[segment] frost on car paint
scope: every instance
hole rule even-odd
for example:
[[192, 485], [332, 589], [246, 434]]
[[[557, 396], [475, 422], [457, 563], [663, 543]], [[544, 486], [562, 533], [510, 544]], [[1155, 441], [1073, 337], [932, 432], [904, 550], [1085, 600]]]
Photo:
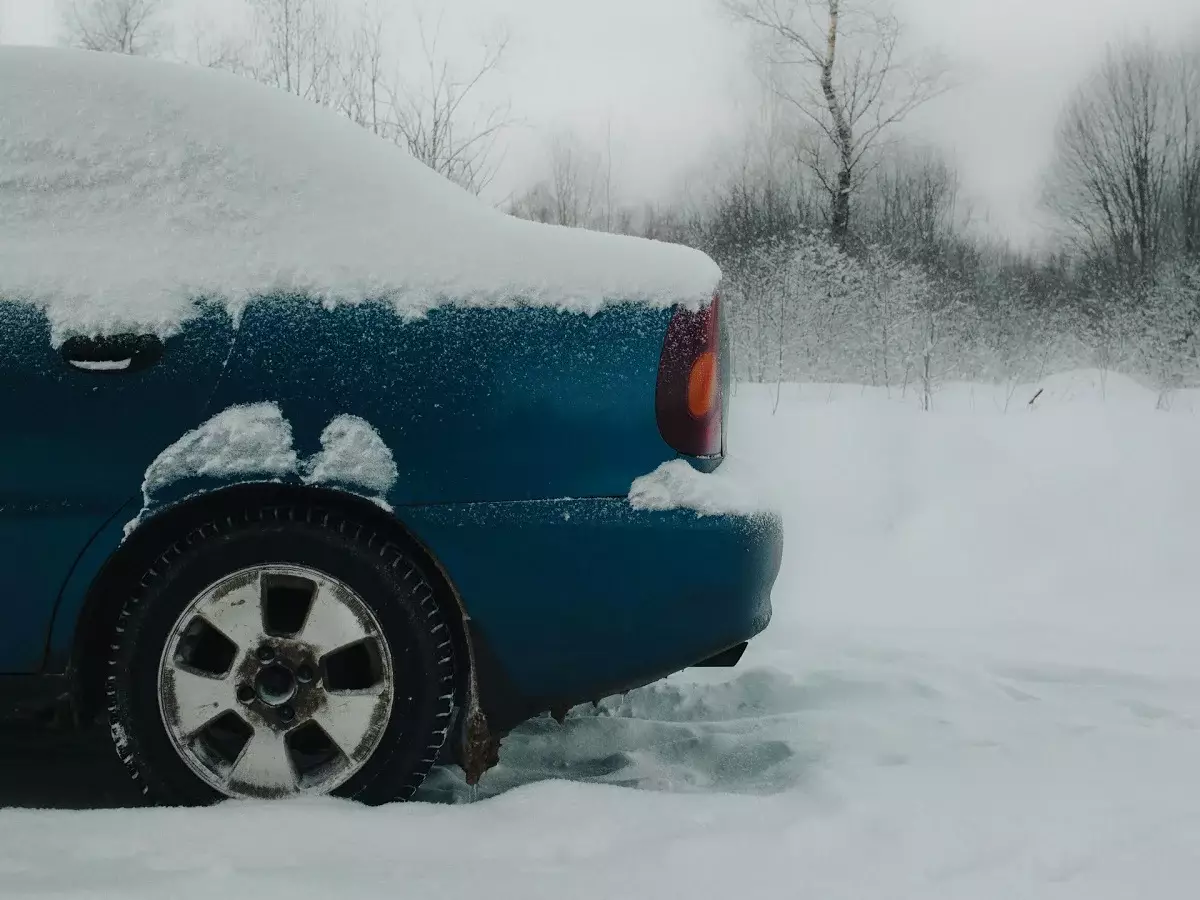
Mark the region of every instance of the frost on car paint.
[[392, 452], [374, 427], [364, 419], [351, 415], [340, 415], [333, 419], [321, 433], [321, 451], [305, 462], [303, 480], [309, 484], [330, 483], [360, 487], [379, 497], [386, 497], [398, 477], [398, 470]]
[[685, 460], [678, 459], [665, 462], [653, 472], [635, 479], [627, 497], [633, 509], [659, 511], [690, 508], [700, 515], [751, 515], [776, 511], [775, 505], [756, 481], [737, 460], [727, 458], [714, 473], [701, 473]]
[[257, 403], [230, 407], [187, 433], [160, 453], [146, 471], [143, 483], [143, 497], [148, 507], [153, 494], [168, 484], [190, 477], [225, 478], [234, 475], [254, 475], [278, 477], [297, 472], [298, 466], [291, 427], [276, 403]]
[[610, 303], [702, 306], [710, 301], [721, 272], [705, 254], [679, 245], [534, 223], [507, 216], [434, 173], [402, 151], [337, 114], [299, 98], [227, 73], [143, 59], [57, 49], [0, 47], [0, 296], [41, 306], [50, 320], [55, 346], [69, 337], [136, 331], [168, 338], [197, 313], [199, 301], [218, 303], [237, 321], [246, 304], [267, 296], [307, 296], [328, 306], [376, 301], [389, 303], [401, 317], [420, 317], [437, 305], [542, 306], [593, 314]]

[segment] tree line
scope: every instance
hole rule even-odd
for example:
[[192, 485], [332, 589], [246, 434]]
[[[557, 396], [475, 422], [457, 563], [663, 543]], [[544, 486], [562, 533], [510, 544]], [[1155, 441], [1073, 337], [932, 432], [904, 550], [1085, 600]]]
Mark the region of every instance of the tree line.
[[1020, 250], [973, 227], [973, 211], [961, 199], [959, 172], [938, 149], [922, 145], [896, 131], [910, 113], [950, 88], [949, 70], [935, 53], [905, 54], [899, 20], [870, 0], [725, 0], [733, 21], [753, 30], [754, 59], [764, 90], [764, 111], [746, 136], [744, 151], [701, 191], [667, 206], [612, 210], [600, 203], [604, 154], [558, 138], [549, 145], [547, 177], [511, 204], [511, 213], [547, 222], [603, 228], [600, 214], [617, 229], [703, 248], [721, 264], [731, 315], [738, 377], [755, 381], [851, 381], [916, 391], [928, 408], [939, 383], [949, 379], [999, 381], [1013, 386], [1065, 367], [1123, 371], [1155, 386], [1165, 406], [1173, 389], [1200, 381], [1200, 44], [1168, 48], [1144, 41], [1113, 45], [1067, 100], [1057, 127], [1053, 161], [1043, 176], [1042, 207], [1054, 215], [1058, 232], [1036, 250]]
[[[1165, 405], [1173, 389], [1200, 381], [1200, 46], [1162, 47], [1145, 40], [1112, 45], [1067, 101], [1058, 122], [1053, 161], [1043, 177], [1043, 206], [1060, 226], [1054, 241], [1035, 251], [1018, 250], [973, 228], [973, 210], [961, 200], [959, 172], [942, 153], [898, 132], [910, 113], [952, 87], [951, 71], [937, 53], [909, 49], [901, 22], [878, 0], [722, 0], [731, 26], [746, 29], [763, 96], [762, 113], [746, 130], [739, 152], [712, 164], [703, 185], [668, 203], [629, 204], [615, 189], [610, 139], [599, 150], [567, 132], [547, 140], [545, 176], [504, 203], [507, 213], [552, 224], [620, 232], [697, 246], [722, 265], [737, 376], [752, 381], [837, 380], [915, 391], [931, 407], [939, 383], [949, 379], [1001, 381], [1015, 386], [1055, 369], [1083, 366], [1122, 371], [1155, 384]], [[511, 121], [508, 104], [481, 103], [480, 88], [496, 71], [508, 44], [503, 31], [484, 41], [473, 64], [456, 69], [439, 51], [440, 23], [419, 19], [407, 25], [420, 39], [421, 72], [400, 78], [392, 54], [394, 23], [375, 5], [349, 15], [334, 0], [245, 0], [249, 25], [233, 36], [197, 31], [190, 61], [227, 68], [338, 110], [471, 191], [481, 192], [496, 174], [499, 135]], [[66, 39], [89, 49], [164, 55], [167, 0], [65, 0]]]

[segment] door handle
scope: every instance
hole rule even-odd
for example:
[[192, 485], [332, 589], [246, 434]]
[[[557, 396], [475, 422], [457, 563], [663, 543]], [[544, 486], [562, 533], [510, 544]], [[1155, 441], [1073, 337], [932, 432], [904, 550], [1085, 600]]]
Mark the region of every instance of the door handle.
[[82, 371], [113, 374], [137, 372], [153, 366], [162, 356], [165, 348], [162, 341], [156, 335], [136, 334], [117, 335], [92, 337], [71, 337], [61, 347], [61, 356], [67, 364]]

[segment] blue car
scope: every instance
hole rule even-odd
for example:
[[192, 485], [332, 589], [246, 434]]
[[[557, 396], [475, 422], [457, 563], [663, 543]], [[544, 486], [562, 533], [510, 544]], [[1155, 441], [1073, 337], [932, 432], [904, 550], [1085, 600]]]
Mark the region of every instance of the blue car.
[[703, 254], [679, 246], [518, 221], [493, 210], [340, 116], [227, 73], [92, 53], [0, 47], [0, 696], [5, 714], [65, 712], [79, 725], [107, 717], [117, 752], [151, 799], [168, 805], [326, 793], [373, 803], [410, 798], [435, 762], [455, 761], [473, 782], [496, 761], [500, 738], [527, 719], [652, 682], [691, 665], [732, 665], [767, 623], [783, 538], [779, 517], [742, 490], [725, 463], [728, 364], [715, 267]]

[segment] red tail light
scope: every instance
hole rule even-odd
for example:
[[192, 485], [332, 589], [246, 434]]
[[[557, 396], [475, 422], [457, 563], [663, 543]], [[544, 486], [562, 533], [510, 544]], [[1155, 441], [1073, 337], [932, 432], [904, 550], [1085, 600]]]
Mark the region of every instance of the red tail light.
[[665, 441], [678, 452], [690, 456], [718, 456], [722, 451], [722, 384], [719, 315], [719, 298], [714, 297], [712, 303], [697, 311], [677, 309], [669, 324], [660, 360], [656, 397], [656, 413], [659, 430]]

